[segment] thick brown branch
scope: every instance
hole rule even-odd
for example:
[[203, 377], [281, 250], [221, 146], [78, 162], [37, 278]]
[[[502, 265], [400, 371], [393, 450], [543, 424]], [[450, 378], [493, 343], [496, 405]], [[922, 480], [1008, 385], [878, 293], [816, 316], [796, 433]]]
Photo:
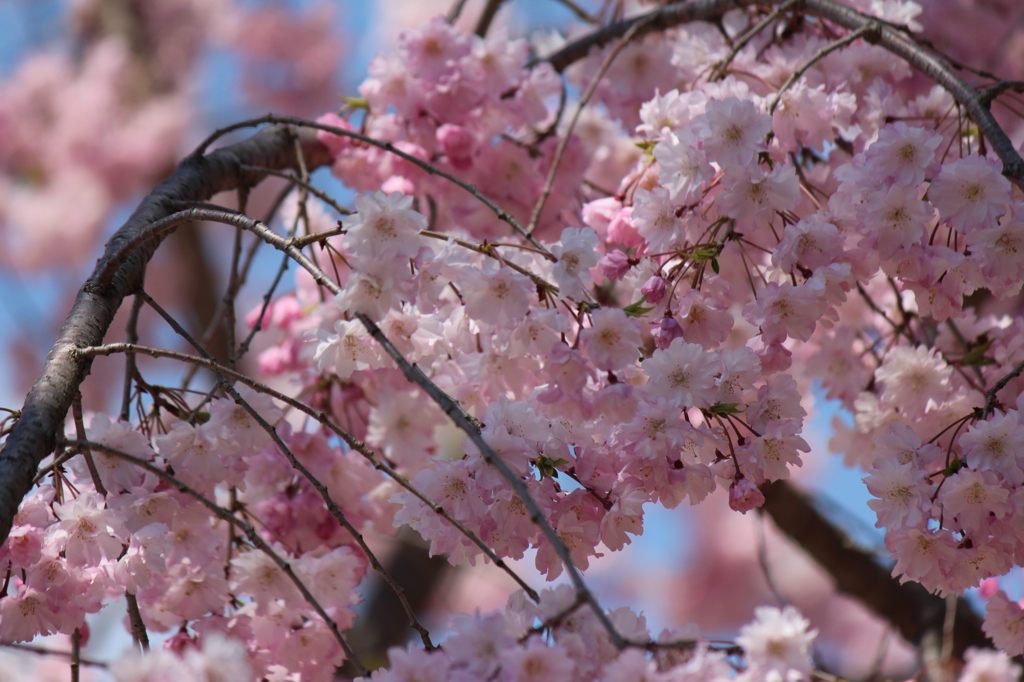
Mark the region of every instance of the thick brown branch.
[[[6, 540], [21, 500], [29, 492], [38, 463], [54, 449], [56, 436], [63, 433], [64, 420], [76, 390], [89, 372], [92, 359], [73, 352], [77, 348], [100, 345], [124, 297], [133, 293], [142, 282], [146, 265], [160, 243], [158, 239], [141, 247], [128, 257], [107, 285], [99, 287], [92, 277], [83, 285], [47, 359], [40, 377], [29, 391], [19, 419], [0, 454], [0, 543]], [[153, 222], [175, 212], [182, 201], [203, 201], [222, 191], [257, 184], [264, 176], [260, 173], [244, 170], [242, 165], [259, 166], [276, 169], [297, 167], [294, 133], [285, 128], [273, 128], [261, 132], [245, 141], [198, 158], [190, 157], [150, 194], [108, 243], [94, 273], [100, 273], [111, 256]], [[315, 138], [314, 133], [302, 133], [300, 137], [307, 167], [314, 168], [330, 163], [329, 153]]]
[[[848, 537], [818, 512], [806, 496], [784, 481], [778, 481], [760, 486], [766, 500], [764, 508], [779, 528], [793, 539], [834, 578], [838, 590], [855, 598], [896, 627], [904, 639], [917, 646], [926, 638], [943, 632], [946, 613], [946, 600], [930, 593], [917, 582], [900, 583], [871, 554], [856, 547]], [[952, 653], [961, 660], [967, 647], [992, 648], [992, 644], [982, 631], [980, 619], [968, 601], [961, 598], [957, 606], [953, 628]]]

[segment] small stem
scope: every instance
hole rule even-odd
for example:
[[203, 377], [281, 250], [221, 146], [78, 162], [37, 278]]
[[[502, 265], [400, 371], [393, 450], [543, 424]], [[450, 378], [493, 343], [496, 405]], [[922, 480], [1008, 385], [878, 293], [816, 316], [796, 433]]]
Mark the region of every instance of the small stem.
[[[75, 424], [77, 437], [81, 440], [87, 439], [83, 418], [82, 399], [81, 392], [77, 391], [73, 399], [72, 406], [73, 419]], [[98, 493], [105, 498], [108, 494], [97, 469], [91, 451], [84, 449], [82, 453], [95, 488]]]
[[125, 595], [127, 604], [127, 608], [130, 624], [130, 629], [133, 641], [144, 652], [148, 652], [150, 648], [147, 630], [140, 611], [137, 599], [135, 594], [126, 590]]
[[352, 650], [340, 632], [336, 623], [327, 613], [285, 560], [281, 558], [257, 532], [253, 526], [241, 520], [180, 480], [148, 461], [117, 449], [89, 441], [58, 439], [58, 444], [72, 448], [91, 448], [123, 459], [159, 477], [184, 494], [191, 496], [206, 507], [218, 518], [239, 528], [253, 546], [266, 554], [291, 581], [297, 588], [306, 601], [311, 605], [328, 627], [348, 657], [364, 676], [370, 673]]
[[783, 94], [812, 66], [830, 54], [854, 42], [861, 37], [872, 36], [878, 36], [881, 31], [881, 25], [869, 23], [851, 32], [843, 38], [832, 43], [817, 52], [788, 78], [776, 93], [771, 104], [768, 109], [768, 114], [772, 115], [777, 107]]
[[73, 632], [71, 637], [70, 668], [70, 672], [71, 682], [80, 682], [81, 653], [81, 644], [82, 634], [80, 628], [76, 627]]
[[646, 23], [640, 22], [630, 27], [612, 50], [605, 58], [581, 99], [568, 126], [557, 147], [540, 196], [535, 204], [526, 230], [528, 235], [533, 235], [536, 229], [545, 204], [552, 190], [557, 171], [578, 120], [604, 75], [610, 67], [614, 60], [643, 27]]

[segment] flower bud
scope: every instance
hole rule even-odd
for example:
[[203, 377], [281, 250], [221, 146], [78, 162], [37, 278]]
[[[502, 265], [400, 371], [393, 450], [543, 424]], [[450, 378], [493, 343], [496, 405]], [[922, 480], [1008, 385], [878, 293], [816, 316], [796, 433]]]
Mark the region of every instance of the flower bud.
[[641, 293], [646, 294], [646, 301], [652, 304], [657, 304], [663, 299], [666, 292], [666, 283], [660, 276], [656, 275], [648, 279], [641, 289]]
[[761, 507], [765, 501], [764, 496], [754, 483], [745, 478], [740, 478], [732, 483], [729, 490], [729, 507], [735, 511], [738, 511], [744, 514], [748, 511]]

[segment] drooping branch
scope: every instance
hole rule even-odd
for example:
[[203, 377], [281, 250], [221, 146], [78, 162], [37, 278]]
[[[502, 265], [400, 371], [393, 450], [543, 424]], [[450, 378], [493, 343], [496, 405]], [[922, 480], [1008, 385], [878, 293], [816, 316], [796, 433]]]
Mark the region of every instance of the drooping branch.
[[[245, 170], [243, 166], [261, 166], [274, 169], [298, 168], [293, 132], [283, 126], [265, 130], [242, 142], [200, 157], [190, 157], [148, 196], [108, 243], [94, 273], [82, 287], [45, 363], [39, 378], [29, 391], [19, 419], [0, 453], [0, 543], [6, 540], [21, 500], [29, 492], [38, 463], [54, 449], [58, 434], [62, 434], [65, 417], [77, 389], [89, 372], [92, 359], [72, 352], [78, 348], [100, 345], [123, 300], [140, 286], [146, 266], [161, 240], [150, 241], [131, 253], [104, 286], [98, 286], [94, 276], [106, 268], [107, 260], [154, 222], [177, 211], [181, 201], [204, 201], [219, 192], [256, 184], [265, 177], [261, 173]], [[330, 162], [329, 151], [309, 132], [299, 133], [307, 168], [317, 168]]]
[[[1003, 174], [1018, 186], [1024, 186], [1024, 161], [989, 109], [993, 96], [989, 90], [978, 91], [957, 75], [956, 70], [947, 60], [918, 43], [904, 30], [857, 11], [835, 0], [800, 0], [793, 9], [806, 15], [823, 19], [851, 31], [867, 31], [866, 40], [900, 58], [945, 89], [963, 106], [1003, 163]], [[638, 25], [637, 36], [664, 31], [687, 23], [716, 19], [728, 11], [755, 6], [771, 8], [778, 4], [769, 0], [690, 0], [665, 6], [650, 12], [616, 22], [578, 38], [543, 60], [549, 63], [559, 72], [586, 56], [591, 49], [603, 46], [621, 37]]]

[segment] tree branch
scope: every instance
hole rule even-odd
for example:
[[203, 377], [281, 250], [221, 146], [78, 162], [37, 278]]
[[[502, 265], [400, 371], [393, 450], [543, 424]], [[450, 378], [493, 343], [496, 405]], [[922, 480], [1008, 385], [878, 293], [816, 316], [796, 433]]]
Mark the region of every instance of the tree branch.
[[[880, 29], [870, 37], [870, 42], [899, 57], [949, 92], [967, 111], [1003, 163], [1003, 174], [1017, 185], [1024, 187], [1024, 160], [988, 109], [992, 96], [988, 90], [980, 92], [959, 77], [951, 64], [939, 55], [928, 50], [899, 28], [857, 11], [834, 0], [801, 0], [793, 7], [808, 15], [823, 19], [851, 31], [866, 30], [877, 24]], [[691, 0], [672, 4], [611, 24], [573, 41], [543, 60], [560, 72], [587, 55], [591, 49], [603, 46], [619, 38], [639, 23], [636, 37], [673, 28], [686, 23], [716, 19], [729, 10], [755, 6], [770, 8], [777, 4], [769, 0]]]
[[[877, 562], [873, 555], [857, 548], [847, 536], [817, 511], [807, 496], [785, 481], [777, 481], [760, 486], [765, 498], [764, 509], [780, 529], [794, 540], [832, 576], [838, 590], [855, 598], [896, 627], [905, 640], [917, 646], [930, 635], [942, 635], [945, 628], [946, 600], [930, 593], [917, 582], [899, 583], [887, 568]], [[994, 647], [983, 632], [980, 618], [966, 599], [959, 598], [952, 630], [953, 639], [952, 654], [961, 660], [967, 647]]]
[[[283, 126], [260, 132], [247, 140], [201, 157], [190, 157], [148, 196], [109, 242], [90, 279], [83, 285], [47, 359], [40, 377], [29, 391], [21, 415], [0, 452], [0, 544], [6, 540], [21, 500], [29, 492], [38, 463], [54, 449], [57, 436], [63, 433], [64, 419], [79, 385], [89, 373], [92, 359], [73, 352], [78, 348], [100, 345], [123, 300], [141, 285], [146, 265], [159, 245], [159, 239], [147, 243], [129, 255], [106, 286], [99, 286], [93, 277], [105, 269], [108, 260], [150, 224], [177, 211], [177, 201], [205, 201], [219, 192], [257, 184], [265, 174], [242, 169], [244, 165], [274, 168], [297, 168], [296, 150], [293, 141], [295, 133]], [[311, 132], [299, 134], [307, 166], [314, 169], [331, 161], [328, 151]]]

